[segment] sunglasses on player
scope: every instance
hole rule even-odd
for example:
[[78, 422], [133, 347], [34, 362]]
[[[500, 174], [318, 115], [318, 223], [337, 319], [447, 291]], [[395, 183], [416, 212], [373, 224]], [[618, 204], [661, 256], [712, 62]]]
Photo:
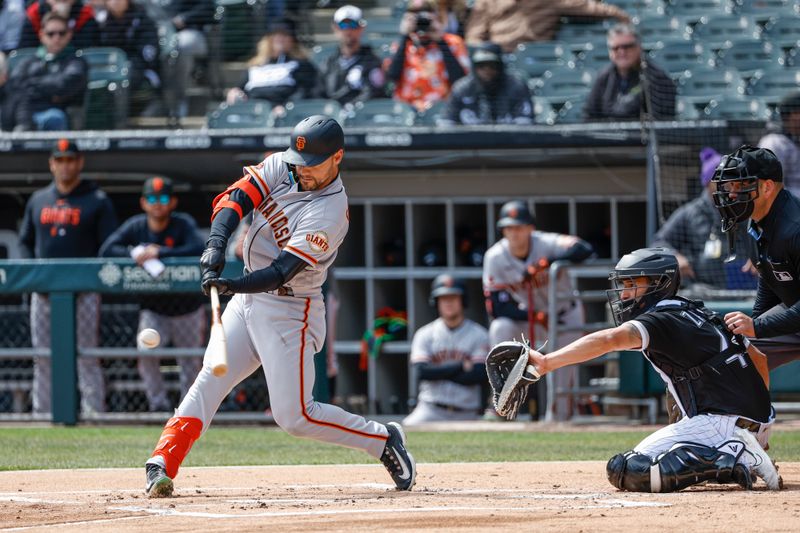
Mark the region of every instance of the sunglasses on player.
[[171, 196], [166, 194], [162, 194], [160, 195], [146, 195], [145, 199], [147, 203], [152, 204], [160, 203], [162, 205], [168, 205], [171, 199]]

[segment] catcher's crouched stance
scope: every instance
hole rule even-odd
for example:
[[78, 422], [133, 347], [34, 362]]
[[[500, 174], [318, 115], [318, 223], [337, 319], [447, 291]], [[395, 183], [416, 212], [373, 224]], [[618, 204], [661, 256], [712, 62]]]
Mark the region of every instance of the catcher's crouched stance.
[[608, 298], [617, 327], [590, 334], [546, 356], [521, 342], [503, 342], [495, 346], [487, 357], [486, 366], [498, 414], [513, 418], [524, 399], [529, 385], [555, 369], [593, 359], [606, 353], [619, 350], [640, 350], [663, 378], [684, 416], [679, 422], [665, 427], [648, 436], [632, 450], [612, 457], [606, 466], [609, 482], [619, 489], [642, 492], [672, 492], [706, 481], [737, 484], [751, 490], [757, 475], [772, 491], [781, 488], [782, 482], [773, 463], [764, 450], [774, 417], [765, 380], [766, 364], [764, 357], [742, 337], [729, 332], [721, 318], [698, 302], [676, 296], [680, 281], [677, 259], [665, 249], [649, 248], [635, 251], [623, 257], [609, 276], [615, 288], [608, 291]]

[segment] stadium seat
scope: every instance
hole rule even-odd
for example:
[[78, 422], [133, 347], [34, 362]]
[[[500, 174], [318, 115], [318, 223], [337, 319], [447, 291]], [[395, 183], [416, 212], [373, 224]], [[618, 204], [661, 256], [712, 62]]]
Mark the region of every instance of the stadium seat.
[[533, 98], [534, 122], [541, 125], [552, 125], [556, 123], [557, 113], [553, 108], [553, 106], [547, 99], [535, 97]]
[[611, 25], [607, 20], [599, 23], [569, 23], [561, 25], [555, 37], [555, 41], [560, 41], [564, 43], [579, 43], [589, 41], [594, 41], [600, 38], [605, 38]]
[[578, 67], [599, 70], [609, 65], [610, 61], [609, 53], [606, 39], [602, 39], [594, 42], [586, 42], [584, 48], [576, 53]]
[[690, 22], [696, 22], [705, 17], [714, 17], [727, 15], [733, 13], [733, 3], [729, 0], [669, 0], [667, 10], [670, 15], [684, 17]]
[[400, 34], [399, 30], [401, 18], [370, 18], [364, 31], [364, 35], [367, 42], [374, 38], [386, 37], [389, 36], [394, 37]]
[[536, 78], [541, 77], [548, 71], [562, 67], [566, 64], [565, 57], [567, 54], [563, 43], [557, 42], [538, 42], [534, 43], [523, 43], [518, 45], [516, 50], [509, 58], [508, 65], [513, 68], [524, 73], [529, 77]]
[[648, 60], [669, 73], [676, 76], [681, 75], [687, 71], [694, 69], [713, 66], [713, 61], [712, 54], [701, 43], [682, 40], [675, 40], [673, 41], [661, 41], [657, 47], [653, 49], [647, 54]]
[[556, 124], [572, 124], [584, 122], [583, 110], [584, 104], [583, 99], [568, 100], [564, 104], [558, 111], [556, 117]]
[[760, 38], [761, 31], [755, 22], [745, 16], [738, 16], [732, 15], [725, 16], [705, 18], [693, 28], [693, 39], [697, 42], [701, 43], [707, 48], [718, 50], [726, 46], [727, 42], [735, 40], [750, 39], [756, 40]]
[[712, 119], [737, 120], [757, 120], [766, 121], [771, 119], [772, 115], [770, 110], [763, 100], [751, 97], [749, 98], [727, 99], [714, 99], [706, 106], [703, 112], [703, 118]]
[[796, 7], [793, 0], [737, 0], [734, 7], [735, 12], [745, 16], [761, 24], [776, 20], [780, 17], [795, 13]]
[[777, 103], [783, 96], [792, 91], [796, 91], [800, 85], [800, 71], [794, 69], [789, 70], [773, 70], [768, 72], [757, 74], [750, 82], [749, 92], [752, 95], [760, 97], [768, 103]]
[[268, 127], [272, 107], [269, 102], [256, 100], [251, 100], [230, 105], [224, 103], [217, 109], [210, 113], [207, 118], [207, 124], [209, 129], [241, 129], [264, 128]]
[[20, 61], [29, 57], [36, 56], [37, 48], [33, 47], [31, 48], [22, 48], [15, 50], [11, 51], [8, 55], [7, 60], [7, 66], [9, 75]]
[[336, 100], [318, 99], [308, 99], [295, 102], [290, 102], [278, 110], [274, 110], [271, 115], [271, 119], [269, 125], [272, 127], [293, 127], [304, 118], [317, 114], [322, 114], [339, 120], [342, 110], [341, 106]]
[[640, 19], [637, 25], [644, 47], [647, 48], [651, 46], [649, 43], [654, 43], [658, 41], [672, 41], [680, 39], [688, 40], [691, 39], [691, 31], [685, 19], [681, 17], [649, 16]]
[[343, 114], [345, 126], [379, 127], [387, 127], [410, 126], [414, 125], [417, 114], [415, 109], [408, 104], [390, 99], [377, 99], [359, 103], [346, 110]]
[[435, 126], [439, 125], [439, 119], [443, 116], [446, 111], [447, 105], [447, 101], [439, 101], [434, 104], [423, 112], [418, 113], [415, 122], [416, 125], [431, 126]]
[[774, 44], [782, 48], [794, 48], [800, 46], [800, 16], [786, 16], [780, 18], [773, 23], [768, 25], [765, 30], [765, 37]]
[[700, 120], [700, 111], [694, 103], [680, 97], [676, 99], [676, 115], [679, 120]]
[[678, 88], [678, 94], [683, 98], [696, 104], [707, 105], [711, 100], [722, 97], [731, 98], [741, 97], [745, 94], [746, 84], [737, 71], [732, 69], [699, 69], [690, 71], [688, 75], [682, 78]]
[[634, 17], [642, 15], [665, 15], [665, 6], [663, 0], [607, 0], [607, 3], [615, 5]]
[[129, 65], [126, 53], [120, 49], [107, 47], [81, 49], [77, 53], [89, 64], [89, 80], [87, 93], [85, 101], [85, 118], [84, 129], [112, 129], [125, 127], [127, 123], [129, 103]]
[[313, 46], [311, 56], [311, 60], [317, 68], [322, 68], [327, 59], [339, 49], [339, 42], [330, 42]]
[[582, 98], [590, 92], [594, 80], [595, 72], [590, 70], [580, 70], [564, 68], [558, 70], [554, 70], [546, 74], [533, 88], [536, 95], [547, 99], [552, 103], [561, 104], [576, 98]]
[[392, 56], [392, 45], [399, 40], [395, 37], [383, 37], [381, 38], [375, 38], [370, 40], [369, 43], [371, 46], [373, 53], [383, 61], [384, 60]]
[[774, 70], [784, 65], [784, 58], [780, 49], [769, 42], [749, 40], [745, 41], [733, 41], [719, 52], [717, 64], [725, 67], [737, 69], [743, 77], [750, 79], [758, 70]]

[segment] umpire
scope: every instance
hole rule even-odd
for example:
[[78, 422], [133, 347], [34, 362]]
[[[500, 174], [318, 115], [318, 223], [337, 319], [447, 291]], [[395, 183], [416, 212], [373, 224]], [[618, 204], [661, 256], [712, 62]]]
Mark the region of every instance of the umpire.
[[747, 336], [767, 357], [770, 370], [800, 358], [800, 200], [784, 189], [782, 165], [771, 150], [744, 145], [723, 158], [713, 177], [717, 190], [714, 194], [714, 201], [722, 217], [723, 231], [732, 231], [737, 222], [749, 220], [748, 232], [757, 244], [757, 255], [752, 259], [759, 273], [757, 293], [751, 317], [739, 311], [725, 314], [725, 323], [731, 332]]

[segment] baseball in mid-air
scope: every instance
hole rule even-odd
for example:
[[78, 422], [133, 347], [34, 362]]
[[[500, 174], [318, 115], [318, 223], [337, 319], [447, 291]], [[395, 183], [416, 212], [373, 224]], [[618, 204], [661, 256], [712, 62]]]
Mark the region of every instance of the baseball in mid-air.
[[137, 340], [138, 346], [150, 349], [155, 348], [160, 344], [160, 334], [155, 329], [149, 328], [145, 328], [138, 333]]

